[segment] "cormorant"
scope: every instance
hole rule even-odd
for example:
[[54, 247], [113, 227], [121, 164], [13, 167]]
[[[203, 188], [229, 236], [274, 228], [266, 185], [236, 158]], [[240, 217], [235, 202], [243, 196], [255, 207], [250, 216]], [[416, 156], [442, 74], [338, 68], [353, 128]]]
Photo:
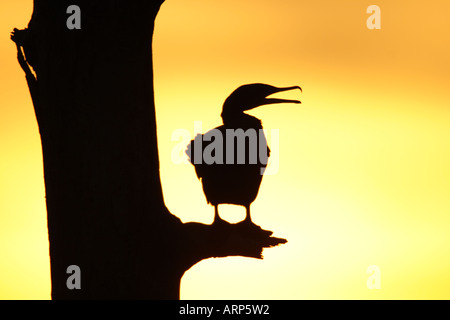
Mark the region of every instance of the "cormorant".
[[273, 94], [294, 89], [302, 89], [298, 86], [280, 88], [265, 84], [256, 83], [244, 85], [236, 89], [224, 102], [221, 116], [224, 124], [202, 135], [198, 135], [190, 143], [186, 151], [190, 161], [195, 167], [197, 177], [201, 179], [204, 193], [208, 202], [215, 207], [214, 223], [223, 222], [218, 213], [218, 204], [230, 204], [241, 205], [246, 208], [246, 217], [244, 223], [252, 224], [250, 213], [250, 204], [256, 199], [270, 153], [260, 120], [243, 112], [264, 105], [282, 103], [301, 103], [301, 101], [272, 98], [267, 97]]
[[14, 28], [10, 35], [11, 40], [15, 42], [17, 46], [18, 51], [23, 48], [25, 62], [33, 68], [33, 70], [37, 71], [37, 52], [36, 47], [35, 38], [32, 32], [28, 28], [21, 30]]

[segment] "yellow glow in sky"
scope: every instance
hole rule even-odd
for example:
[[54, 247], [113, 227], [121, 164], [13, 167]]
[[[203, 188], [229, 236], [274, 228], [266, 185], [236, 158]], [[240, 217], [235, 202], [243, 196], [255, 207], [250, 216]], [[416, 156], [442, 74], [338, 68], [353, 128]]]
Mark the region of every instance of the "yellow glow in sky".
[[[213, 208], [207, 204], [192, 165], [172, 163], [172, 151], [178, 142], [171, 139], [174, 130], [185, 129], [194, 134], [194, 121], [201, 121], [204, 132], [221, 124], [220, 114], [223, 101], [236, 88], [244, 83], [262, 82], [278, 86], [300, 85], [302, 105], [273, 105], [255, 109], [251, 113], [262, 120], [264, 129], [279, 129], [279, 172], [264, 177], [258, 197], [252, 206], [253, 221], [289, 241], [285, 246], [265, 250], [263, 261], [237, 257], [203, 261], [188, 271], [182, 280], [181, 295], [182, 299], [450, 299], [450, 256], [448, 249], [450, 242], [450, 93], [450, 42], [449, 2], [445, 0], [407, 1], [316, 0], [256, 1], [166, 0], [157, 19], [154, 42], [155, 87], [162, 184], [166, 203], [169, 209], [184, 221], [212, 222]], [[32, 0], [19, 0], [0, 3], [1, 96], [0, 102], [0, 299], [46, 299], [50, 297], [48, 248], [42, 166], [39, 136], [24, 76], [16, 62], [15, 47], [9, 39], [9, 32], [28, 23], [32, 8]], [[368, 30], [366, 8], [373, 3], [381, 7], [381, 30]], [[368, 266], [379, 266], [381, 288], [372, 290], [367, 287]], [[230, 220], [243, 218], [243, 211], [237, 207], [222, 207], [224, 215]], [[284, 96], [298, 98], [298, 91]]]

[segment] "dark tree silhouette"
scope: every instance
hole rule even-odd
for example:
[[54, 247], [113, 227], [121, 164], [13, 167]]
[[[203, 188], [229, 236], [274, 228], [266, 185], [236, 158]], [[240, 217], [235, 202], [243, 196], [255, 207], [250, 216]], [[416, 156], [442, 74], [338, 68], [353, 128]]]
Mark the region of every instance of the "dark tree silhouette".
[[[278, 245], [286, 240], [270, 237], [271, 232], [249, 232], [232, 224], [206, 225], [195, 223], [184, 224], [168, 211], [164, 203], [160, 179], [153, 86], [152, 39], [155, 19], [163, 0], [75, 0], [35, 0], [33, 14], [27, 29], [14, 31], [12, 38], [17, 44], [19, 62], [26, 74], [37, 118], [42, 142], [50, 250], [52, 290], [52, 299], [178, 299], [181, 278], [185, 271], [203, 259], [237, 255], [262, 259], [262, 248]], [[81, 8], [81, 30], [70, 30], [66, 27], [67, 7], [75, 4]], [[81, 270], [81, 290], [68, 290], [66, 283], [68, 277], [67, 270], [69, 265], [78, 265]]]

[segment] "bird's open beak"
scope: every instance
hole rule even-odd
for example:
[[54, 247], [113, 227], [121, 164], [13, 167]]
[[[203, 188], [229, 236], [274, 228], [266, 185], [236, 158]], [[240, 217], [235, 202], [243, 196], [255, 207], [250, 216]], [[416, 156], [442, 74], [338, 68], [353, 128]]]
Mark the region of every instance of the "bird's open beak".
[[[272, 104], [284, 103], [288, 103], [301, 104], [301, 101], [297, 100], [286, 99], [274, 98], [265, 98], [263, 105]], [[291, 87], [277, 88], [277, 90], [270, 95], [275, 94], [281, 92], [293, 90], [298, 89], [302, 92], [302, 91], [301, 87], [297, 86], [293, 86]]]

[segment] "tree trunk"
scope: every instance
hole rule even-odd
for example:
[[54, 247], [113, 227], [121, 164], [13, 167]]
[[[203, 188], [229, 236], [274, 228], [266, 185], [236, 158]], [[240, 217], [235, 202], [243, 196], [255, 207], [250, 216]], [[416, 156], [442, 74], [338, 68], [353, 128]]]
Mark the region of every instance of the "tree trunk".
[[[35, 89], [30, 86], [42, 141], [50, 249], [52, 289], [52, 299], [178, 299], [180, 280], [185, 271], [199, 261], [206, 258], [233, 255], [261, 258], [262, 248], [286, 242], [270, 236], [271, 232], [250, 232], [235, 225], [211, 226], [193, 223], [184, 224], [168, 211], [164, 203], [160, 180], [153, 86], [152, 55], [152, 38], [155, 19], [163, 0], [88, 0], [66, 1], [35, 0], [33, 14], [23, 46], [29, 63], [34, 68], [37, 78]], [[68, 6], [77, 4], [81, 10], [81, 29], [69, 30], [66, 25]], [[67, 269], [72, 264], [81, 268], [81, 290], [69, 289], [66, 283], [69, 276]]]

